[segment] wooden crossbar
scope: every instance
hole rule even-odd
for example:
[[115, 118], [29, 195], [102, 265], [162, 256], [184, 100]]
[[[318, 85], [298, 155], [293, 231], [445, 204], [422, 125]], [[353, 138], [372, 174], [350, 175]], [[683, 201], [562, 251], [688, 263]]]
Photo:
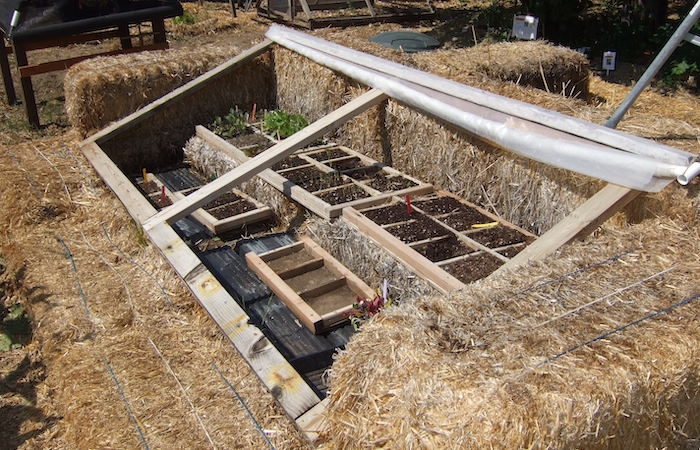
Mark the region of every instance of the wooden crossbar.
[[387, 98], [386, 94], [376, 89], [373, 89], [362, 95], [279, 143], [201, 188], [196, 192], [177, 202], [153, 216], [143, 224], [145, 229], [150, 229], [163, 222], [171, 223], [185, 216], [210, 201], [216, 198], [224, 191], [252, 178], [262, 171], [272, 166], [302, 147], [311, 143], [328, 132], [336, 129], [349, 120]]

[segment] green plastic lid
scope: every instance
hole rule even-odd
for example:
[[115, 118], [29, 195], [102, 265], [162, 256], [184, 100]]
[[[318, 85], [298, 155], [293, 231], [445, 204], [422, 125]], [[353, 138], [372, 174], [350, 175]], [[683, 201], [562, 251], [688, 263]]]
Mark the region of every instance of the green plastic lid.
[[416, 52], [433, 50], [440, 46], [440, 42], [427, 35], [421, 33], [406, 31], [388, 31], [372, 36], [369, 40], [386, 47], [409, 52]]

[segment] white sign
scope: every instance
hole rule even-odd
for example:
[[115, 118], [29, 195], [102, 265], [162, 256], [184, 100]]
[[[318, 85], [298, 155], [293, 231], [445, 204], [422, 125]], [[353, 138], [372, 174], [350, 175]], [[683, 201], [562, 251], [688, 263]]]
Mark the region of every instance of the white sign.
[[603, 53], [602, 65], [602, 69], [605, 70], [615, 70], [616, 62], [616, 52], [611, 51], [607, 51]]
[[515, 15], [513, 21], [512, 35], [519, 39], [530, 40], [535, 40], [537, 37], [537, 31], [539, 20], [537, 17], [526, 15]]

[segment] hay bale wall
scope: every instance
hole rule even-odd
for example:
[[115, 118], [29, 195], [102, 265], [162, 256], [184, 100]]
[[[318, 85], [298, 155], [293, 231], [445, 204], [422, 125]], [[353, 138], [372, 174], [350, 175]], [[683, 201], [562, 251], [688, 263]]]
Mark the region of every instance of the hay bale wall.
[[84, 136], [100, 129], [108, 124], [125, 116], [198, 76], [241, 51], [234, 46], [203, 46], [194, 51], [189, 49], [173, 49], [90, 59], [75, 65], [67, 72], [64, 84], [68, 122]]
[[[495, 280], [481, 281], [450, 297], [429, 297], [387, 309], [364, 325], [363, 329], [337, 358], [332, 369], [328, 430], [325, 436], [327, 448], [378, 446], [389, 448], [686, 448], [696, 447], [700, 436], [700, 395], [698, 353], [700, 342], [700, 298], [586, 345], [575, 347], [699, 293], [695, 274], [700, 273], [700, 245], [697, 222], [682, 227], [663, 220], [651, 220], [644, 224], [605, 234], [587, 242], [570, 246], [558, 257]], [[526, 292], [527, 288], [632, 250], [618, 259]], [[578, 307], [582, 308], [567, 316], [547, 322]], [[417, 360], [423, 369], [416, 371]]]

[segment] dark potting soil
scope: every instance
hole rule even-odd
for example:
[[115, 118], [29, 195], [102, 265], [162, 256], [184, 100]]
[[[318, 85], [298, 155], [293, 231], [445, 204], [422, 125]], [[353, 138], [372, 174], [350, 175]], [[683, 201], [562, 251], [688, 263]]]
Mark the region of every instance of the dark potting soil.
[[301, 187], [311, 192], [313, 192], [339, 186], [350, 183], [349, 181], [343, 178], [341, 174], [337, 172], [331, 172], [316, 178], [306, 180], [296, 183]]
[[163, 198], [161, 193], [155, 193], [150, 195], [149, 194], [149, 199], [153, 205], [157, 207], [158, 208], [164, 208], [173, 204], [170, 198], [166, 196]]
[[220, 220], [235, 216], [242, 213], [256, 209], [256, 206], [250, 202], [246, 200], [242, 200], [236, 202], [230, 203], [211, 209], [206, 209], [207, 212], [216, 218]]
[[423, 215], [415, 211], [409, 215], [407, 210], [407, 206], [403, 203], [399, 203], [394, 205], [362, 212], [367, 218], [380, 225], [384, 225], [394, 223], [402, 222]]
[[342, 171], [358, 168], [362, 166], [359, 157], [354, 157], [350, 158], [336, 161], [327, 162], [323, 163], [335, 170]]
[[493, 219], [483, 214], [477, 210], [464, 205], [463, 204], [459, 211], [446, 217], [441, 217], [440, 220], [449, 226], [459, 231], [463, 231], [471, 229], [472, 225], [489, 223], [494, 221]]
[[414, 202], [415, 207], [416, 206], [426, 213], [432, 215], [437, 215], [444, 214], [461, 210], [461, 209], [466, 206], [457, 200], [451, 197], [439, 197], [434, 199]]
[[479, 254], [454, 263], [442, 266], [444, 270], [464, 283], [470, 283], [485, 277], [492, 273], [503, 264], [503, 261], [487, 253], [481, 253]]
[[323, 175], [324, 173], [318, 169], [314, 167], [309, 167], [301, 169], [295, 170], [281, 174], [290, 181], [298, 184], [303, 181], [310, 179], [317, 178]]
[[348, 153], [341, 149], [337, 148], [332, 148], [320, 152], [308, 155], [310, 157], [318, 161], [325, 161], [331, 159], [343, 157], [348, 156]]
[[501, 250], [497, 253], [499, 253], [509, 258], [512, 258], [522, 251], [526, 246], [522, 245], [518, 246], [512, 247], [502, 250]]
[[396, 191], [416, 186], [417, 184], [406, 178], [399, 176], [389, 177], [381, 173], [377, 173], [373, 181], [368, 185], [371, 187], [381, 192]]
[[279, 162], [272, 166], [272, 169], [275, 171], [296, 167], [304, 165], [309, 164], [308, 162], [296, 156], [291, 156]]
[[153, 181], [149, 181], [145, 183], [143, 182], [138, 183], [138, 185], [145, 194], [150, 194], [155, 193], [160, 191], [158, 184]]
[[356, 169], [346, 171], [344, 174], [353, 178], [357, 180], [366, 180], [374, 177], [376, 173], [382, 170], [382, 167], [376, 165], [372, 165]]
[[371, 195], [355, 185], [351, 185], [349, 186], [343, 187], [318, 195], [320, 199], [332, 205], [335, 205], [348, 202], [359, 199], [368, 197]]
[[241, 135], [228, 139], [228, 142], [239, 148], [253, 145], [257, 145], [257, 147], [243, 150], [246, 155], [250, 157], [255, 156], [275, 144], [264, 136], [256, 133], [251, 134], [247, 134]]
[[240, 196], [232, 192], [228, 192], [211, 201], [203, 206], [204, 209], [210, 209], [218, 207], [223, 205], [241, 200]]
[[468, 247], [453, 235], [448, 238], [438, 241], [419, 245], [412, 248], [433, 262], [441, 261], [463, 255], [475, 251]]
[[408, 243], [435, 237], [452, 234], [450, 231], [440, 226], [428, 218], [420, 215], [414, 217], [414, 221], [386, 228], [387, 231], [398, 238], [402, 241]]
[[468, 234], [468, 237], [490, 248], [495, 248], [507, 245], [528, 241], [528, 237], [522, 233], [511, 228], [501, 225], [483, 229], [475, 233]]

